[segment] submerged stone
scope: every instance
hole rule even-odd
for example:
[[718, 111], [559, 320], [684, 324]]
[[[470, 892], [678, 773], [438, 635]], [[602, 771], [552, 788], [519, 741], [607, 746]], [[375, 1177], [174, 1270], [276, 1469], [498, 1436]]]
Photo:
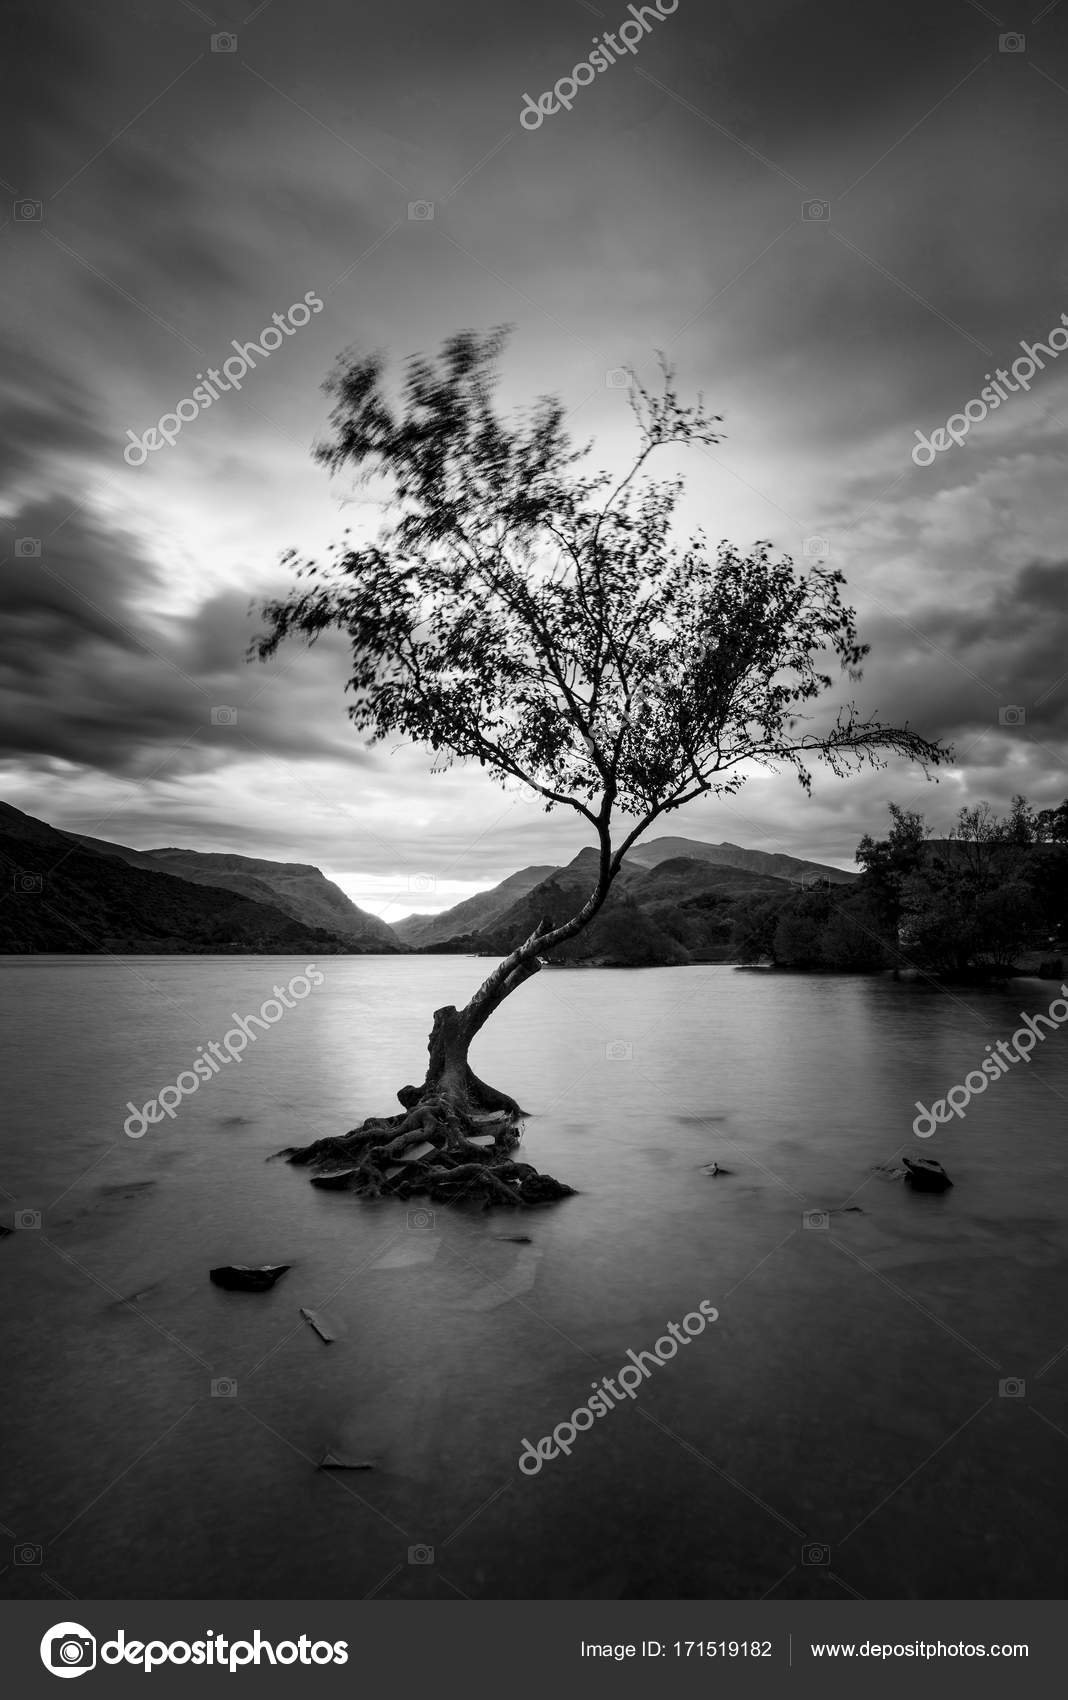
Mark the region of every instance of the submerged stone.
[[228, 1290], [241, 1290], [259, 1292], [270, 1290], [292, 1265], [275, 1266], [221, 1266], [210, 1270], [210, 1281]]

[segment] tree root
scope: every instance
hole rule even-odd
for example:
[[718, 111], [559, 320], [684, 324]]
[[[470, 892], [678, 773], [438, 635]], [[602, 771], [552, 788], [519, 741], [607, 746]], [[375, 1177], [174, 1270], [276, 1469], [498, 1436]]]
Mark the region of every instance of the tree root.
[[[520, 1124], [523, 1114], [513, 1100], [477, 1082], [478, 1091], [457, 1102], [455, 1096], [436, 1092], [416, 1098], [417, 1089], [405, 1088], [397, 1095], [406, 1106], [402, 1114], [368, 1119], [347, 1134], [321, 1139], [303, 1148], [290, 1147], [278, 1153], [292, 1164], [315, 1168], [311, 1183], [327, 1189], [349, 1191], [363, 1198], [429, 1198], [432, 1202], [447, 1204], [481, 1201], [483, 1207], [526, 1207], [573, 1195], [575, 1190], [511, 1156], [521, 1137]], [[407, 1157], [408, 1152], [427, 1143], [435, 1149], [419, 1158]], [[484, 1144], [486, 1135], [492, 1135], [493, 1145]]]

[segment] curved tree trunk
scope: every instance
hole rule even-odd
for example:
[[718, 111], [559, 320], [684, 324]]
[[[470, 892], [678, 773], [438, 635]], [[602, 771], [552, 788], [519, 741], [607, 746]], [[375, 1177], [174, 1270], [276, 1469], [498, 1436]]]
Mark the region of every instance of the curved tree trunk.
[[[481, 1081], [471, 1068], [467, 1057], [474, 1038], [498, 1007], [541, 968], [541, 954], [579, 933], [603, 905], [620, 863], [603, 837], [598, 885], [578, 913], [557, 927], [543, 918], [525, 941], [496, 967], [462, 1010], [448, 1005], [435, 1011], [428, 1046], [428, 1069], [422, 1086], [406, 1085], [397, 1094], [405, 1113], [384, 1118], [370, 1118], [349, 1133], [281, 1152], [291, 1163], [316, 1167], [312, 1183], [369, 1196], [428, 1197], [444, 1203], [480, 1196], [486, 1208], [494, 1204], [529, 1205], [569, 1195], [574, 1190], [512, 1157], [526, 1113], [511, 1096]], [[433, 1149], [410, 1156], [428, 1144]]]

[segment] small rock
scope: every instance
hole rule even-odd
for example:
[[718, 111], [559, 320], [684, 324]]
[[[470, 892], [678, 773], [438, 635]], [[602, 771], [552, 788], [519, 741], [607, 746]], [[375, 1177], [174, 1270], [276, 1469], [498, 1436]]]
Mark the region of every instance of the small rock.
[[715, 1161], [710, 1164], [702, 1167], [701, 1173], [711, 1176], [728, 1176], [733, 1172], [724, 1168]]
[[527, 1244], [532, 1244], [531, 1236], [525, 1235], [515, 1235], [513, 1236], [493, 1236], [504, 1243]]
[[333, 1190], [346, 1190], [350, 1188], [356, 1177], [357, 1172], [354, 1168], [342, 1171], [311, 1177], [311, 1185], [318, 1187]]
[[279, 1266], [221, 1266], [210, 1270], [210, 1278], [213, 1283], [226, 1289], [259, 1292], [270, 1290], [275, 1284], [292, 1266], [283, 1265]]
[[301, 1314], [327, 1344], [338, 1338], [338, 1328], [320, 1313], [307, 1308], [301, 1307]]
[[935, 1192], [942, 1192], [953, 1185], [948, 1175], [940, 1163], [932, 1158], [914, 1158], [904, 1157], [905, 1179], [916, 1190]]
[[317, 1467], [321, 1469], [337, 1469], [370, 1470], [375, 1466], [369, 1461], [351, 1459], [328, 1450], [323, 1455]]
[[575, 1196], [575, 1189], [549, 1175], [533, 1173], [522, 1178], [519, 1188], [523, 1204], [550, 1202], [569, 1196]]

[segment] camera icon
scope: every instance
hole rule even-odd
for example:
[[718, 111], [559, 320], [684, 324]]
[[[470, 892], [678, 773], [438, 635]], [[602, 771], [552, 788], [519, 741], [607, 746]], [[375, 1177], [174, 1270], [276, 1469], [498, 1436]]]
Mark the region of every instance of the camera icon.
[[408, 1548], [408, 1563], [416, 1565], [432, 1565], [434, 1561], [434, 1548], [423, 1544], [418, 1544]]
[[633, 1056], [633, 1045], [629, 1042], [621, 1040], [606, 1042], [605, 1049], [606, 1059], [612, 1061], [631, 1060]]
[[424, 894], [433, 893], [436, 889], [436, 877], [426, 874], [409, 875], [408, 884], [409, 892], [415, 894]]
[[409, 221], [430, 221], [434, 219], [435, 211], [435, 204], [420, 200], [408, 203], [407, 214]]
[[42, 553], [41, 539], [27, 537], [16, 539], [14, 547], [15, 558], [40, 558]]
[[830, 217], [830, 208], [828, 200], [814, 199], [802, 202], [801, 209], [801, 216], [804, 221], [817, 221], [828, 222]]
[[1012, 1377], [999, 1380], [998, 1387], [999, 1397], [1018, 1399], [1024, 1398], [1026, 1394], [1026, 1382], [1021, 1379]]
[[231, 1378], [224, 1377], [211, 1380], [210, 1391], [212, 1397], [227, 1398], [235, 1398], [237, 1394], [237, 1382]]
[[20, 872], [13, 875], [13, 888], [16, 893], [23, 895], [38, 894], [43, 891], [43, 876], [35, 874]]
[[64, 1624], [51, 1628], [43, 1637], [40, 1648], [42, 1662], [56, 1675], [62, 1677], [76, 1677], [96, 1666], [96, 1641], [89, 1631], [79, 1624]]
[[27, 199], [18, 199], [13, 202], [13, 219], [18, 222], [40, 222], [43, 217], [43, 202]]
[[406, 1223], [408, 1229], [414, 1231], [425, 1231], [434, 1227], [436, 1218], [435, 1211], [420, 1208], [407, 1212]]
[[210, 723], [215, 726], [232, 726], [237, 724], [238, 712], [236, 708], [228, 705], [221, 705], [210, 708]]
[[21, 1210], [14, 1213], [14, 1226], [17, 1230], [28, 1231], [40, 1231], [42, 1224], [42, 1217], [41, 1212], [32, 1210]]
[[12, 1560], [15, 1566], [33, 1567], [40, 1566], [43, 1562], [43, 1548], [39, 1545], [28, 1543], [17, 1543], [12, 1550]]
[[228, 32], [222, 32], [211, 35], [211, 52], [216, 53], [236, 53], [238, 44], [237, 36]]
[[803, 1212], [802, 1220], [804, 1230], [827, 1231], [830, 1226], [829, 1214], [825, 1211], [815, 1210]]
[[802, 1565], [824, 1567], [829, 1566], [831, 1555], [829, 1546], [822, 1543], [806, 1543], [802, 1548]]
[[1026, 36], [1017, 32], [1008, 32], [1000, 35], [998, 39], [998, 49], [999, 53], [1016, 54], [1023, 53], [1026, 49]]
[[826, 558], [830, 552], [830, 545], [826, 538], [819, 536], [811, 536], [803, 540], [802, 549], [804, 556], [811, 558]]
[[627, 368], [614, 368], [606, 370], [605, 379], [605, 386], [610, 389], [628, 389], [633, 386], [634, 380], [632, 373]]
[[1020, 705], [1005, 705], [998, 709], [998, 723], [1004, 727], [1014, 727], [1026, 724], [1026, 709]]

